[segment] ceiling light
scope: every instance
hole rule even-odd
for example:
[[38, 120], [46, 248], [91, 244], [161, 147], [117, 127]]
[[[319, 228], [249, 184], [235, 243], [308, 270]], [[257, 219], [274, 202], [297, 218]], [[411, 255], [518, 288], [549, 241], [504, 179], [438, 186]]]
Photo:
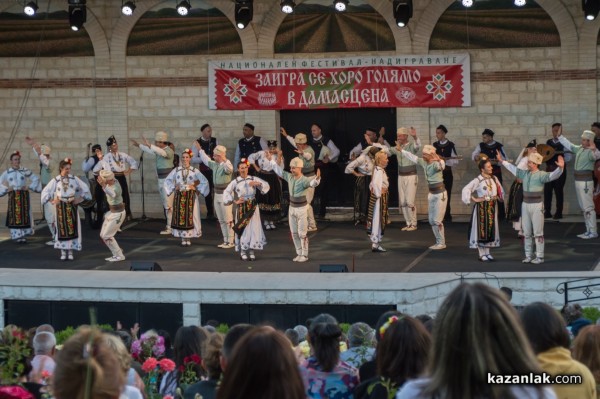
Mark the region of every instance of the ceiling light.
[[292, 13], [296, 5], [294, 1], [292, 0], [282, 0], [280, 4], [281, 8], [281, 10], [283, 13], [290, 14]]
[[238, 29], [244, 29], [249, 25], [252, 20], [253, 16], [253, 5], [252, 1], [240, 0], [236, 0], [235, 9], [235, 19], [236, 25]]
[[349, 1], [347, 0], [334, 0], [334, 6], [337, 11], [342, 12], [346, 11]]
[[473, 6], [473, 0], [462, 0], [462, 4], [463, 6], [468, 8]]
[[393, 11], [395, 20], [398, 27], [405, 27], [408, 23], [412, 15], [412, 0], [393, 0]]
[[79, 31], [83, 26], [86, 21], [87, 14], [86, 9], [85, 3], [76, 6], [70, 5], [69, 8], [69, 20], [70, 26], [73, 31]]
[[122, 8], [121, 10], [123, 15], [129, 16], [132, 15], [136, 7], [135, 2], [133, 1], [128, 1], [123, 4], [123, 1], [122, 4]]
[[187, 16], [191, 8], [191, 5], [189, 1], [187, 0], [182, 0], [177, 6], [177, 12], [182, 16]]
[[25, 5], [23, 10], [26, 15], [31, 16], [35, 15], [35, 14], [38, 9], [37, 1], [35, 2], [31, 1]]
[[526, 5], [526, 0], [514, 0], [515, 7], [516, 6], [521, 7], [525, 5]]
[[592, 21], [597, 17], [600, 10], [600, 0], [582, 0], [582, 7], [586, 20], [591, 21]]

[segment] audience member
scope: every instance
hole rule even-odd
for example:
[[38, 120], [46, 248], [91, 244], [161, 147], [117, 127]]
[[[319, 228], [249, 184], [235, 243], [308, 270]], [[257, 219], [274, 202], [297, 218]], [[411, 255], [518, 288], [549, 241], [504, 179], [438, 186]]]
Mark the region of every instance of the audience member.
[[48, 324], [42, 324], [36, 328], [35, 334], [37, 334], [41, 332], [48, 332], [54, 334], [55, 332], [55, 331], [52, 325]]
[[565, 322], [554, 308], [542, 302], [536, 302], [527, 306], [522, 310], [521, 317], [525, 331], [543, 371], [554, 377], [558, 375], [577, 375], [582, 377], [582, 383], [576, 384], [554, 384], [553, 388], [558, 399], [568, 399], [572, 398], [585, 399], [596, 399], [596, 385], [593, 376], [586, 366], [572, 358], [569, 348], [570, 340]]
[[223, 345], [224, 337], [222, 333], [212, 333], [206, 342], [202, 350], [202, 364], [207, 374], [208, 379], [196, 383], [191, 385], [185, 390], [183, 399], [195, 399], [197, 394], [203, 399], [215, 399], [216, 397], [217, 387], [222, 374], [222, 371], [220, 363], [220, 356]]
[[580, 329], [593, 323], [588, 319], [583, 317], [583, 311], [582, 307], [578, 304], [569, 304], [564, 306], [561, 312], [564, 319], [567, 324], [567, 328], [571, 333], [574, 338], [578, 335]]
[[594, 378], [596, 385], [596, 390], [597, 396], [600, 396], [599, 392], [600, 384], [600, 326], [596, 325], [592, 325], [582, 329], [573, 343], [572, 354], [573, 358], [586, 366], [591, 372]]
[[367, 324], [362, 322], [358, 322], [351, 325], [347, 334], [348, 350], [341, 353], [340, 358], [341, 360], [349, 365], [358, 369], [362, 364], [373, 359], [375, 351], [374, 345], [375, 343], [375, 331]]
[[299, 364], [303, 362], [305, 358], [303, 354], [302, 349], [299, 345], [300, 341], [299, 340], [299, 336], [298, 332], [294, 329], [287, 329], [284, 334], [291, 344]]
[[56, 345], [56, 339], [53, 333], [42, 331], [35, 335], [32, 343], [34, 354], [35, 355], [31, 361], [32, 370], [29, 375], [29, 380], [38, 382], [43, 380], [42, 376], [44, 372], [50, 375], [54, 374], [55, 364], [54, 357]]
[[255, 328], [255, 326], [249, 324], [245, 324], [241, 323], [233, 326], [229, 330], [225, 336], [221, 353], [220, 360], [221, 369], [225, 372], [230, 358], [233, 352], [233, 350], [238, 341], [248, 332]]
[[511, 288], [506, 287], [502, 286], [504, 287], [500, 287], [500, 291], [504, 294], [506, 298], [509, 303], [513, 300], [512, 299], [513, 292]]
[[122, 372], [125, 379], [125, 384], [122, 393], [127, 399], [143, 399], [144, 384], [143, 382], [135, 370], [131, 368], [131, 356], [120, 338], [112, 334], [104, 333], [104, 340], [109, 349], [116, 355], [117, 361], [116, 365]]
[[[376, 351], [373, 359], [362, 364], [359, 369], [359, 373], [360, 381], [365, 381], [377, 377]], [[402, 317], [403, 314], [395, 310], [391, 310], [383, 313], [379, 318], [375, 326], [375, 332], [380, 331], [381, 327], [388, 321], [391, 316]], [[381, 335], [376, 332], [375, 337], [378, 347], [378, 344], [381, 339]]]

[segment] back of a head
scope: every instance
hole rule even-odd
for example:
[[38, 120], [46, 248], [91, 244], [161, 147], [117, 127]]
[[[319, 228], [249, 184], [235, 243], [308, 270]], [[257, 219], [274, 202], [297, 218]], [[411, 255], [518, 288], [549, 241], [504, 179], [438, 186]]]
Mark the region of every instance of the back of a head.
[[502, 286], [504, 287], [500, 287], [500, 291], [502, 291], [506, 297], [509, 302], [513, 299], [512, 298], [513, 292], [511, 288], [506, 287]]
[[107, 346], [113, 353], [117, 358], [118, 364], [125, 376], [130, 369], [132, 358], [120, 337], [113, 334], [108, 333], [104, 333], [103, 336], [105, 340]]
[[53, 333], [43, 331], [38, 333], [34, 336], [32, 344], [34, 349], [34, 355], [51, 355], [53, 350], [56, 345], [56, 339]]
[[305, 341], [308, 332], [308, 328], [306, 326], [302, 325], [296, 325], [294, 328], [295, 331], [297, 331], [298, 335], [299, 342]]
[[430, 357], [431, 383], [423, 390], [428, 395], [439, 395], [443, 391], [448, 399], [480, 397], [494, 398], [509, 397], [509, 387], [504, 385], [490, 385], [487, 380], [487, 374], [518, 374], [539, 373], [540, 369], [519, 322], [516, 311], [508, 302], [500, 291], [480, 283], [459, 285], [447, 296], [438, 311], [433, 334], [433, 351]]
[[287, 338], [281, 333], [269, 327], [256, 327], [243, 336], [235, 347], [230, 359], [221, 385], [217, 392], [217, 399], [306, 399], [306, 393], [295, 356]]
[[319, 364], [325, 372], [331, 371], [338, 364], [340, 353], [339, 348], [339, 344], [342, 331], [334, 317], [328, 314], [321, 314], [312, 320], [309, 330], [309, 341], [316, 359]]
[[37, 334], [41, 332], [49, 332], [53, 334], [55, 333], [55, 330], [53, 326], [49, 324], [43, 324], [39, 326], [38, 326], [35, 333]]
[[377, 341], [379, 342], [382, 338], [380, 332], [381, 327], [386, 323], [387, 323], [390, 317], [394, 316], [398, 317], [402, 317], [404, 315], [400, 312], [395, 310], [391, 310], [383, 313], [379, 318], [375, 326], [375, 336]]
[[293, 329], [287, 329], [284, 334], [288, 339], [293, 347], [294, 347], [298, 346], [299, 342], [299, 335], [297, 331]]
[[372, 347], [374, 343], [374, 331], [368, 324], [361, 322], [353, 323], [348, 330], [347, 336], [349, 345], [350, 348], [363, 346]]
[[209, 379], [219, 379], [222, 373], [220, 362], [220, 356], [224, 340], [223, 334], [217, 332], [210, 335], [203, 347], [201, 356], [208, 375]]
[[597, 384], [600, 384], [600, 325], [593, 325], [582, 328], [573, 343], [573, 358], [587, 366], [592, 373]]
[[[178, 367], [184, 364], [184, 359], [189, 356], [196, 354], [197, 355], [201, 355], [203, 346], [209, 335], [202, 327], [194, 326], [181, 326], [178, 330], [175, 336], [174, 345], [174, 360], [177, 366]], [[203, 374], [203, 369], [198, 364], [197, 371], [199, 375]]]
[[227, 360], [229, 359], [232, 353], [234, 348], [237, 343], [246, 333], [255, 328], [255, 326], [248, 324], [242, 324], [244, 323], [232, 326], [227, 333], [224, 340], [222, 351], [223, 357]]
[[124, 384], [124, 376], [119, 368], [114, 366], [118, 362], [115, 356], [107, 346], [101, 332], [97, 329], [81, 328], [78, 332], [66, 341], [61, 350], [56, 355], [56, 366], [53, 377], [53, 392], [55, 399], [85, 399], [86, 381], [89, 368], [90, 388], [90, 394], [86, 399], [111, 399], [118, 398]]
[[565, 322], [557, 310], [546, 304], [541, 302], [535, 302], [525, 307], [521, 312], [521, 318], [524, 329], [531, 344], [536, 354], [543, 352], [556, 347], [563, 347], [568, 349], [570, 345], [570, 341]]

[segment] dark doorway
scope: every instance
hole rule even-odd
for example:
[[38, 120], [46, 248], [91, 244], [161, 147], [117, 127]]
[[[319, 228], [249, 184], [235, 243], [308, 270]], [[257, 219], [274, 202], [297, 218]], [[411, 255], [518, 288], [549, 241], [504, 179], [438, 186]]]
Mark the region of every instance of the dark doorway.
[[[385, 138], [390, 145], [395, 145], [396, 131], [396, 108], [364, 108], [357, 109], [308, 110], [304, 111], [280, 111], [281, 126], [285, 128], [291, 136], [301, 131], [309, 137], [312, 123], [318, 123], [322, 128], [322, 133], [330, 138], [340, 150], [340, 154], [331, 183], [332, 187], [327, 191], [329, 195], [329, 206], [338, 207], [353, 207], [354, 175], [345, 175], [344, 171], [349, 161], [349, 153], [363, 138], [366, 128], [370, 127], [378, 130], [385, 126]], [[387, 170], [390, 180], [390, 206], [397, 206], [397, 164], [395, 157], [391, 157]], [[286, 167], [295, 155], [292, 146], [280, 136], [279, 138], [286, 162]]]

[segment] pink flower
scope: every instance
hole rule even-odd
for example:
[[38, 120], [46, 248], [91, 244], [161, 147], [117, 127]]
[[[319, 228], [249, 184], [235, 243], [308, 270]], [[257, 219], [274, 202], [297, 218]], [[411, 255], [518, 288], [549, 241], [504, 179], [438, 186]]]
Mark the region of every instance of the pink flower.
[[162, 399], [173, 399], [175, 398], [171, 395], [167, 395], [162, 397], [164, 398]]
[[18, 399], [34, 399], [34, 396], [22, 387], [18, 386], [2, 386], [0, 389], [0, 397], [4, 397]]
[[47, 370], [43, 370], [41, 373], [42, 378], [46, 379], [50, 377], [51, 375], [51, 373]]
[[147, 373], [148, 373], [156, 369], [158, 362], [155, 358], [148, 358], [143, 364], [142, 366], [142, 370]]
[[168, 372], [172, 371], [174, 370], [176, 366], [174, 362], [172, 360], [165, 358], [163, 359], [161, 359], [158, 363], [161, 369], [162, 370]]

